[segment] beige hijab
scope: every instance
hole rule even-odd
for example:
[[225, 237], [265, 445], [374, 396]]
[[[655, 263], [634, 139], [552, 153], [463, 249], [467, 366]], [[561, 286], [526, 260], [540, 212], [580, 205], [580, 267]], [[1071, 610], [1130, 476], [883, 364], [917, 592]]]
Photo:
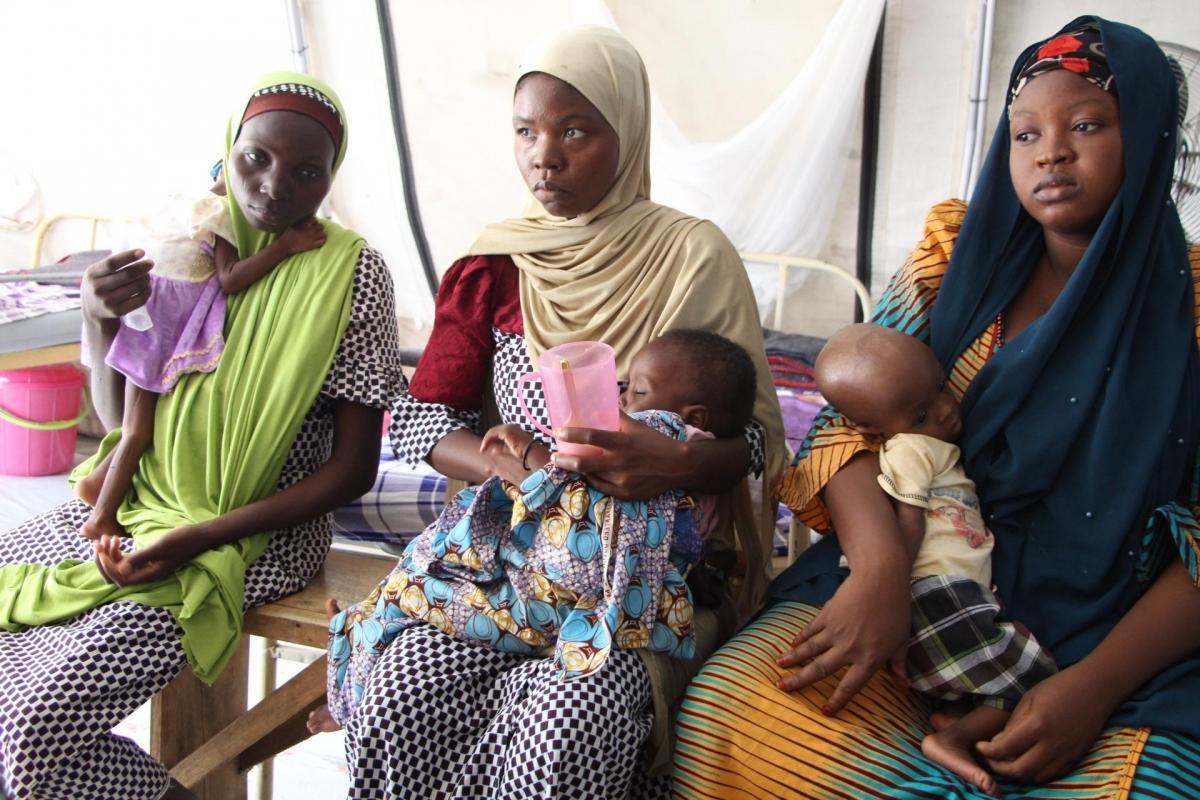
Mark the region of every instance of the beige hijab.
[[[571, 341], [596, 340], [610, 344], [617, 353], [619, 377], [625, 378], [631, 358], [642, 346], [668, 329], [695, 328], [718, 333], [744, 346], [754, 357], [758, 378], [755, 417], [767, 432], [767, 479], [772, 487], [784, 464], [783, 432], [779, 406], [765, 358], [757, 306], [741, 260], [732, 244], [715, 225], [649, 201], [649, 79], [639, 54], [619, 33], [605, 28], [584, 26], [557, 33], [539, 46], [519, 65], [518, 76], [541, 71], [574, 86], [600, 111], [619, 136], [620, 152], [615, 184], [595, 208], [573, 219], [553, 217], [531, 195], [523, 216], [488, 226], [470, 249], [469, 255], [510, 255], [520, 271], [520, 297], [526, 339], [532, 359], [550, 347]], [[766, 546], [766, 542], [746, 543], [748, 551]]]

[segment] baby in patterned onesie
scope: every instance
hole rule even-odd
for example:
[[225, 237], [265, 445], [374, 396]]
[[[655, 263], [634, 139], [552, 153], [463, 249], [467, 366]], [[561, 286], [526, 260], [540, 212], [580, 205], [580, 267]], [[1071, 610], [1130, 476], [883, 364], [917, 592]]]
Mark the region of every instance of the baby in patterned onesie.
[[[717, 579], [704, 552], [705, 537], [716, 527], [715, 499], [675, 490], [645, 501], [619, 501], [590, 486], [582, 475], [564, 471], [551, 462], [550, 451], [517, 425], [501, 425], [487, 431], [481, 448], [504, 448], [528, 466], [540, 465], [518, 486], [495, 477], [457, 494], [432, 525], [410, 544], [398, 565], [367, 599], [342, 612], [331, 600], [328, 705], [309, 716], [311, 732], [335, 730], [352, 714], [375, 660], [402, 629], [422, 621], [453, 637], [517, 655], [553, 657], [563, 680], [582, 678], [602, 669], [610, 650], [646, 648], [685, 660], [694, 656], [693, 603], [707, 604], [703, 596]], [[620, 405], [644, 424], [677, 440], [737, 435], [750, 420], [756, 389], [754, 365], [744, 349], [721, 336], [701, 331], [671, 331], [645, 345], [633, 359]], [[703, 558], [702, 583], [688, 575]]]
[[948, 701], [971, 698], [975, 706], [947, 726], [923, 739], [923, 754], [991, 795], [997, 792], [996, 780], [974, 759], [973, 746], [1000, 733], [1021, 695], [1056, 670], [1052, 658], [1025, 629], [1001, 616], [999, 602], [990, 589], [992, 536], [983, 523], [975, 486], [964, 471], [956, 443], [963, 428], [959, 404], [933, 352], [917, 339], [883, 325], [861, 324], [840, 329], [823, 348], [816, 363], [816, 382], [825, 399], [861, 433], [881, 440], [879, 485], [893, 500], [905, 544], [914, 561], [910, 576], [914, 632], [903, 650], [892, 659], [892, 672], [916, 689]]

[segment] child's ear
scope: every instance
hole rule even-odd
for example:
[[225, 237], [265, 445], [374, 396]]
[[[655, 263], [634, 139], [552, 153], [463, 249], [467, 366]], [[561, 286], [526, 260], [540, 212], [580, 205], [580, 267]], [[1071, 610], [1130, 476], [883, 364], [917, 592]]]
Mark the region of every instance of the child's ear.
[[693, 404], [682, 407], [680, 415], [685, 423], [698, 429], [707, 430], [709, 418], [709, 412], [707, 406], [700, 404]]

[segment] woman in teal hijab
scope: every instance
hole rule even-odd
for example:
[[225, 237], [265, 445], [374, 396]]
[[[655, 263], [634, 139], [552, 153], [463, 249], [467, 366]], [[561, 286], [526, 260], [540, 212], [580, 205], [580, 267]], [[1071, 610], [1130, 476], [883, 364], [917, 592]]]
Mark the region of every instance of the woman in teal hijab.
[[[991, 573], [1007, 615], [1031, 628], [1060, 669], [1024, 695], [1000, 733], [971, 752], [1011, 798], [1196, 798], [1200, 792], [1200, 475], [1199, 246], [1188, 248], [1170, 192], [1182, 106], [1172, 69], [1158, 44], [1140, 29], [1084, 16], [1022, 53], [1014, 64], [1005, 108], [971, 202], [947, 201], [930, 210], [923, 239], [882, 296], [874, 321], [931, 343], [962, 406], [962, 457], [995, 540]], [[921, 756], [921, 735], [949, 720], [955, 708], [931, 714], [929, 704], [879, 667], [904, 644], [911, 630], [906, 559], [890, 502], [878, 487], [877, 449], [829, 407], [816, 420], [780, 490], [788, 505], [827, 536], [773, 582], [766, 611], [711, 660], [692, 685], [679, 726], [674, 788], [684, 798], [732, 790], [740, 797], [772, 797], [779, 786], [806, 797], [984, 798], [985, 792]]]
[[[317, 572], [332, 538], [329, 511], [364, 492], [374, 479], [383, 410], [401, 387], [392, 284], [383, 260], [354, 233], [324, 219], [325, 245], [284, 259], [269, 275], [229, 299], [224, 334], [227, 345], [215, 373], [188, 375], [157, 403], [153, 444], [144, 454], [118, 518], [132, 539], [107, 538], [95, 547], [77, 533], [88, 507], [73, 501], [33, 519], [0, 540], [0, 675], [7, 685], [0, 697], [0, 777], [6, 797], [186, 798], [161, 765], [110, 729], [187, 666], [208, 683], [215, 679], [239, 640], [242, 610], [300, 589]], [[239, 258], [267, 249], [283, 231], [314, 216], [345, 154], [348, 132], [344, 111], [333, 90], [304, 75], [277, 72], [260, 79], [229, 121], [224, 152], [227, 198]], [[101, 365], [119, 316], [145, 303], [149, 264], [130, 250], [89, 267], [84, 292], [92, 364]], [[114, 420], [117, 376], [101, 368], [96, 377], [99, 405]], [[103, 442], [97, 462], [121, 435], [116, 429]]]

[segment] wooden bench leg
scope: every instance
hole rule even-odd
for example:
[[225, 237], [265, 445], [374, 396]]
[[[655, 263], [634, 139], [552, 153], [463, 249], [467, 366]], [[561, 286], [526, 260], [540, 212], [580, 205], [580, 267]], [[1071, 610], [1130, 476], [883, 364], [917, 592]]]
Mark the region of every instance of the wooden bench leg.
[[[226, 668], [212, 687], [206, 686], [187, 669], [152, 699], [151, 711], [151, 754], [170, 770], [246, 712], [247, 702], [248, 637], [244, 637]], [[246, 800], [246, 779], [231, 762], [209, 772], [205, 779], [195, 784], [183, 783], [203, 800]]]
[[280, 724], [269, 736], [265, 736], [256, 743], [247, 748], [237, 759], [238, 770], [247, 771], [255, 766], [266, 767], [274, 757], [313, 736], [307, 728], [307, 721], [310, 713], [326, 703], [323, 686], [320, 696], [316, 699], [301, 707], [288, 719]]
[[264, 759], [269, 758], [308, 736], [305, 724], [307, 714], [325, 700], [326, 659], [321, 657], [250, 710], [239, 716], [171, 768], [171, 776], [187, 787], [206, 785], [213, 775], [222, 775], [232, 767], [235, 772], [247, 770]]

